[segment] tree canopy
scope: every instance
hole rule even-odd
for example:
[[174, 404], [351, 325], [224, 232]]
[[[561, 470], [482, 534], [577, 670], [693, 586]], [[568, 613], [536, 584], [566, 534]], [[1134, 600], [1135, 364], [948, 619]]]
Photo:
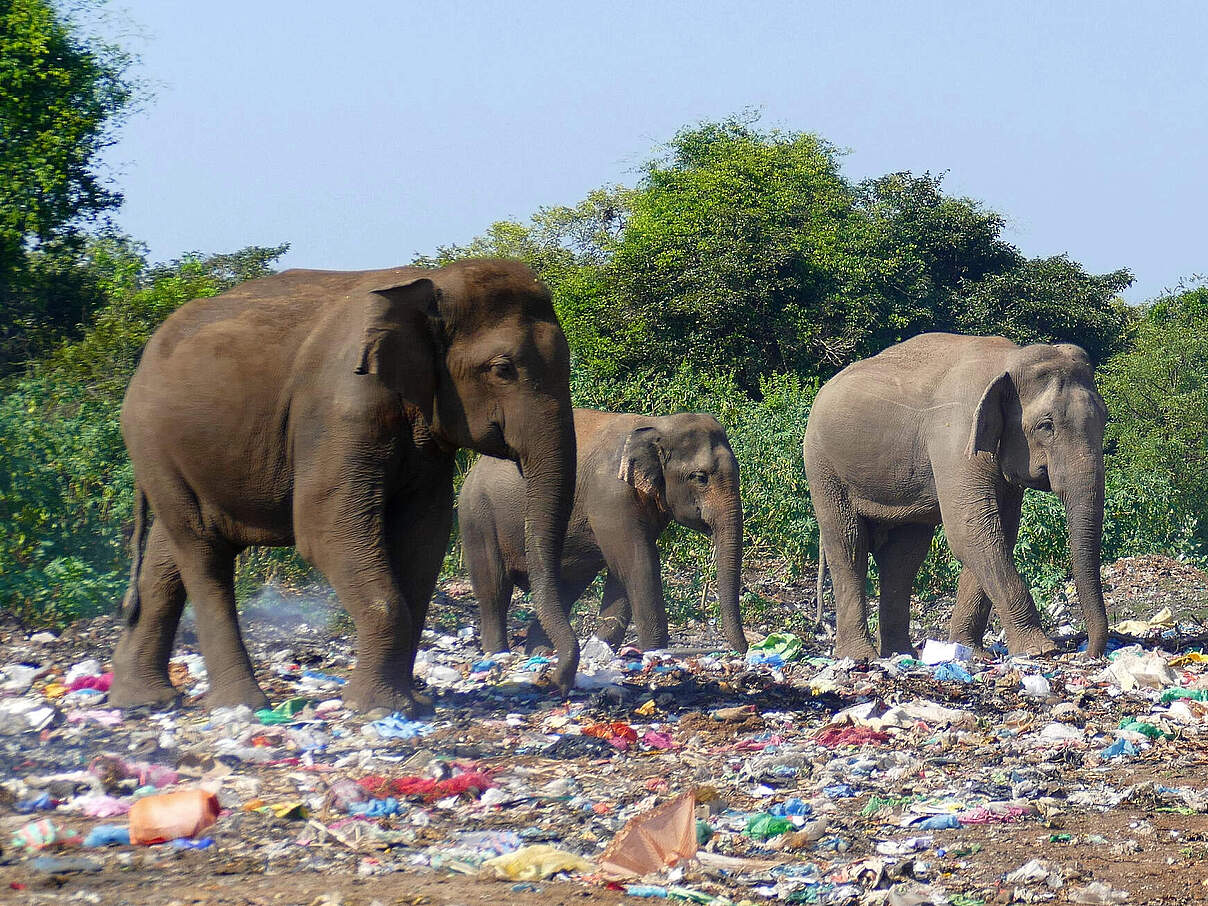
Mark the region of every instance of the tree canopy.
[[467, 245], [442, 247], [429, 263], [467, 255], [496, 254], [524, 258], [550, 283], [575, 353], [582, 365], [605, 377], [650, 370], [670, 376], [681, 366], [734, 374], [741, 388], [757, 394], [761, 378], [780, 372], [824, 379], [847, 364], [919, 332], [935, 330], [1004, 334], [1020, 342], [1063, 340], [1081, 343], [1096, 361], [1116, 350], [1129, 315], [1116, 295], [1132, 281], [1126, 269], [1095, 277], [1064, 256], [1030, 260], [1003, 237], [1005, 218], [972, 200], [945, 194], [941, 175], [898, 172], [855, 184], [841, 174], [839, 150], [811, 133], [759, 129], [754, 116], [743, 115], [682, 130], [645, 167], [635, 189], [600, 188], [578, 206], [541, 209], [528, 224], [501, 221]]
[[118, 48], [85, 36], [83, 29], [46, 0], [0, 0], [0, 305], [6, 316], [0, 324], [0, 375], [48, 349], [60, 336], [76, 334], [103, 297], [78, 259], [86, 237], [84, 229], [121, 203], [121, 194], [104, 179], [98, 155], [115, 140], [115, 130], [135, 98], [136, 86], [129, 74], [131, 58]]

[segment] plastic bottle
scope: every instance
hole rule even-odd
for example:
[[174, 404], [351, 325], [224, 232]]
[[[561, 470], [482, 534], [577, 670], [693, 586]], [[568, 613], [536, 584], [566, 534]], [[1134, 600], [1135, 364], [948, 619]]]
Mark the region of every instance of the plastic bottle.
[[193, 836], [216, 821], [220, 808], [217, 798], [213, 793], [199, 789], [191, 789], [143, 797], [136, 802], [129, 811], [131, 843], [148, 845]]

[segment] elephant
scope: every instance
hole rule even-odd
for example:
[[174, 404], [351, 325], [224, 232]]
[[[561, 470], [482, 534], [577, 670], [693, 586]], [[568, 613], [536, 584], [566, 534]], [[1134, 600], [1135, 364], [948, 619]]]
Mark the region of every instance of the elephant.
[[[1010, 653], [1045, 654], [1056, 649], [1041, 627], [1039, 612], [1013, 561], [1025, 488], [1057, 493], [1067, 515], [1072, 572], [1088, 633], [1088, 655], [1101, 656], [1106, 643], [1107, 625], [1100, 571], [1104, 494], [1104, 429], [1107, 413], [1085, 351], [1072, 344], [1018, 346], [1006, 338], [931, 333], [919, 335], [845, 368], [821, 388], [809, 416], [803, 446], [806, 474], [820, 529], [819, 605], [824, 573], [829, 568], [837, 607], [835, 653], [842, 657], [864, 658], [914, 652], [909, 637], [909, 606], [913, 581], [926, 556], [937, 525], [943, 525], [949, 546], [962, 565], [949, 639], [980, 650], [992, 602], [1000, 619]], [[867, 625], [865, 585], [870, 552], [880, 571], [879, 648], [874, 647]]]
[[234, 556], [249, 545], [292, 546], [327, 578], [355, 624], [357, 662], [343, 693], [347, 705], [365, 710], [381, 708], [415, 714], [431, 704], [412, 686], [416, 649], [452, 527], [454, 458], [459, 447], [518, 462], [525, 473], [516, 516], [532, 555], [535, 608], [560, 655], [554, 680], [566, 691], [573, 684], [580, 648], [558, 597], [562, 545], [573, 498], [576, 454], [569, 386], [569, 348], [547, 290], [526, 266], [505, 260], [463, 260], [438, 269], [410, 267], [356, 272], [290, 270], [240, 285], [216, 297], [191, 300], [170, 316], [149, 339], [124, 399], [120, 422], [135, 474], [133, 562], [109, 701], [118, 706], [160, 705], [175, 699], [167, 667], [186, 596], [195, 608], [199, 641], [210, 682], [207, 706], [266, 705], [240, 634], [233, 585]]
[[[615, 648], [620, 646], [633, 613], [641, 647], [648, 650], [666, 647], [669, 637], [656, 541], [672, 520], [713, 537], [719, 604], [726, 638], [735, 649], [747, 651], [739, 607], [743, 521], [738, 465], [723, 427], [710, 415], [687, 413], [656, 417], [575, 408], [574, 419], [579, 455], [575, 494], [561, 566], [561, 602], [566, 613], [602, 568], [607, 568], [598, 635]], [[459, 496], [458, 515], [464, 555], [480, 610], [482, 647], [488, 653], [508, 650], [506, 618], [514, 586], [529, 588], [531, 580], [521, 514], [524, 484], [520, 472], [513, 463], [482, 458], [470, 469]], [[530, 651], [547, 642], [540, 625], [532, 624], [527, 638]]]

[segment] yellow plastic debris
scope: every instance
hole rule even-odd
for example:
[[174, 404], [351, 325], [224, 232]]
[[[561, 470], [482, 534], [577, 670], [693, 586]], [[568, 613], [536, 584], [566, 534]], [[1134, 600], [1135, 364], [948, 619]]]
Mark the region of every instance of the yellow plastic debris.
[[524, 847], [512, 853], [493, 858], [483, 863], [483, 869], [497, 878], [507, 880], [533, 881], [546, 879], [560, 872], [590, 872], [594, 865], [577, 855], [545, 844], [537, 844]]

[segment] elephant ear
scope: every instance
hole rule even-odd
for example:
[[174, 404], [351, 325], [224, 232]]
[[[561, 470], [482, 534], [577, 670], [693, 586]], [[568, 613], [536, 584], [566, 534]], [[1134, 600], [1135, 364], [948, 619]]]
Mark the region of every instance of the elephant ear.
[[622, 452], [618, 474], [618, 478], [634, 487], [641, 495], [653, 498], [661, 505], [665, 495], [665, 484], [662, 449], [660, 445], [661, 436], [656, 428], [646, 426], [634, 429], [627, 437]]
[[370, 291], [355, 373], [374, 375], [419, 410], [427, 422], [432, 422], [437, 379], [438, 291], [430, 279], [418, 278], [407, 282]]
[[1009, 372], [1004, 372], [991, 382], [982, 395], [975, 411], [965, 456], [972, 458], [979, 452], [998, 454], [1004, 426], [1006, 396], [1015, 389]]

